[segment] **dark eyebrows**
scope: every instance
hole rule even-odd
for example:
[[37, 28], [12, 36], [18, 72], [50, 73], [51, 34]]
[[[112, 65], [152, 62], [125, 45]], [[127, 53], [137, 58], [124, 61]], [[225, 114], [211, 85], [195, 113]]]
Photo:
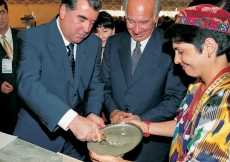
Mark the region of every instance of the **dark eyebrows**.
[[86, 20], [88, 19], [83, 15], [78, 15], [78, 17]]
[[131, 19], [127, 17], [126, 19], [130, 21], [134, 21], [132, 20]]
[[[83, 15], [78, 15], [79, 18], [86, 20], [88, 20], [88, 18], [87, 18]], [[94, 23], [97, 21], [95, 20], [90, 21], [93, 23]]]

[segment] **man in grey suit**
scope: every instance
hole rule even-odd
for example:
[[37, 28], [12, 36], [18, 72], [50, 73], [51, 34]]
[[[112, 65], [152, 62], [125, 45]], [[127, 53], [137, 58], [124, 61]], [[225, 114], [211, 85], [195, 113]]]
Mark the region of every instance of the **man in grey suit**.
[[[18, 54], [18, 49], [19, 51], [17, 40], [18, 29], [10, 28], [8, 24], [9, 23], [8, 8], [7, 4], [4, 0], [0, 0], [0, 42], [1, 40], [0, 47], [0, 58], [1, 62], [0, 66], [1, 70], [0, 75], [0, 125], [0, 131], [5, 133], [12, 134], [17, 120], [17, 115], [19, 110], [20, 104], [19, 106], [20, 102], [18, 95], [17, 96], [16, 79], [16, 65]], [[10, 56], [8, 52], [4, 47], [4, 42], [2, 36], [5, 36], [5, 38], [9, 44], [11, 49], [12, 49], [12, 58], [10, 58]], [[9, 62], [11, 63], [8, 68], [9, 69], [4, 69], [4, 66], [6, 66], [5, 62]], [[2, 61], [5, 59], [7, 61]]]
[[101, 0], [63, 0], [60, 9], [59, 15], [49, 23], [21, 31], [18, 35], [21, 47], [21, 55], [19, 61], [19, 66], [17, 72], [18, 92], [24, 103], [19, 113], [19, 118], [13, 134], [22, 139], [55, 152], [60, 152], [84, 161], [85, 154], [88, 154], [85, 143], [80, 141], [101, 141], [101, 132], [99, 128], [104, 126], [103, 120], [99, 116], [104, 98], [104, 84], [102, 83], [100, 62], [101, 48], [101, 40], [96, 36], [90, 33], [92, 27], [97, 18], [102, 4]]
[[[170, 120], [174, 118], [180, 103], [184, 96], [186, 91], [186, 88], [181, 81], [180, 76], [176, 74], [172, 57], [173, 52], [171, 54], [164, 51], [171, 47], [171, 42], [167, 48], [167, 41], [163, 37], [163, 31], [154, 27], [161, 8], [160, 0], [126, 0], [125, 4], [126, 14], [127, 32], [122, 32], [110, 37], [107, 41], [104, 52], [104, 56], [102, 64], [103, 78], [105, 82], [105, 110], [110, 117], [112, 123], [133, 120], [143, 120], [151, 122], [158, 122]], [[140, 162], [158, 162], [167, 161], [171, 142], [171, 138], [160, 137], [151, 135], [147, 138], [145, 137], [142, 141], [135, 149], [124, 155], [124, 159]], [[135, 59], [132, 58], [135, 54]]]

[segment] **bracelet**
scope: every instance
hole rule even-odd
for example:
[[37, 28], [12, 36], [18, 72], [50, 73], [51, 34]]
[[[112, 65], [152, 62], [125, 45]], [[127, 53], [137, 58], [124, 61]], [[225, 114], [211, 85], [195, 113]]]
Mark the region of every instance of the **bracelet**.
[[143, 121], [146, 125], [147, 123], [148, 131], [148, 132], [143, 134], [144, 137], [149, 137], [150, 136], [149, 129], [150, 122], [148, 121]]

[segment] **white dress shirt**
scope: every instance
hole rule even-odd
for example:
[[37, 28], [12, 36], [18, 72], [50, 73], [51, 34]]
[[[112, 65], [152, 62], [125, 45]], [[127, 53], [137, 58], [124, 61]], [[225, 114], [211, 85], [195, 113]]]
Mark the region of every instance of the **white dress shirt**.
[[[10, 45], [13, 51], [13, 43], [12, 32], [10, 27], [8, 27], [8, 29], [6, 33], [5, 32], [6, 39]], [[3, 41], [1, 33], [0, 35], [0, 41], [3, 47]]]
[[[141, 46], [140, 49], [141, 47], [141, 49], [142, 54], [144, 50], [146, 45], [147, 45], [148, 40], [149, 40], [151, 36], [151, 34], [148, 38], [140, 42]], [[133, 52], [136, 46], [136, 42], [131, 36], [131, 58], [133, 53]]]
[[[65, 113], [65, 114], [60, 120], [58, 123], [59, 126], [63, 129], [67, 131], [68, 130], [68, 126], [73, 119], [79, 114], [72, 109], [69, 110]], [[70, 42], [67, 41], [64, 36], [61, 30], [60, 31], [59, 20], [59, 16], [56, 21], [57, 22], [57, 26], [60, 32], [62, 37], [65, 44], [66, 47]], [[74, 60], [76, 56], [76, 50], [77, 46], [78, 45], [74, 44]], [[66, 50], [68, 51], [67, 47]]]

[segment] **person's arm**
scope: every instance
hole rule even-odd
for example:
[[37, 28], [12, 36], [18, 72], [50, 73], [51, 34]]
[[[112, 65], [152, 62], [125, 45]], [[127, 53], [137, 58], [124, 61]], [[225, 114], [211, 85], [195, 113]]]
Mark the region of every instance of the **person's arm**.
[[92, 161], [95, 162], [132, 162], [130, 161], [125, 160], [122, 158], [117, 156], [103, 155], [99, 155], [94, 152], [89, 152], [89, 154], [91, 158]]
[[[51, 76], [59, 75], [53, 70], [52, 65], [53, 64], [52, 60], [45, 60], [49, 62], [49, 64], [45, 64], [44, 59], [50, 59], [45, 56], [51, 54], [43, 48], [41, 47], [45, 45], [45, 40], [39, 36], [45, 33], [34, 32], [22, 31], [19, 34], [21, 51], [20, 55], [18, 68], [17, 73], [18, 93], [19, 95], [31, 110], [44, 125], [48, 128], [50, 132], [54, 132], [60, 128], [58, 124], [62, 118], [71, 108], [67, 103], [63, 101], [64, 99], [60, 97], [64, 94], [68, 95], [68, 90], [65, 86], [68, 82], [67, 78], [60, 78], [58, 80]], [[89, 119], [83, 117], [78, 115], [73, 118], [68, 125], [69, 129], [73, 132], [75, 136], [81, 140], [90, 140], [94, 141], [97, 140], [102, 136], [97, 132], [100, 132], [98, 126], [93, 122]], [[57, 94], [53, 92], [55, 87], [62, 89], [61, 96], [57, 91]], [[39, 44], [35, 41], [34, 36], [42, 40], [40, 41], [44, 43]], [[82, 132], [85, 132], [85, 137], [83, 137]], [[47, 77], [51, 77], [48, 80]], [[87, 135], [89, 132], [90, 136]]]
[[[140, 126], [143, 131], [143, 133], [148, 133], [156, 135], [172, 137], [173, 135], [176, 124], [176, 121], [174, 120], [165, 122], [157, 123], [150, 123], [148, 126], [145, 122], [141, 122], [136, 120], [132, 120], [131, 122]], [[89, 152], [90, 157], [93, 162], [131, 162], [126, 160], [125, 160], [120, 157], [113, 156], [107, 155], [99, 155], [94, 152]]]
[[[20, 52], [18, 62], [18, 68], [16, 72], [18, 88], [18, 95], [36, 115], [45, 126], [52, 132], [58, 129], [57, 124], [64, 115], [71, 107], [61, 100], [58, 96], [53, 93], [43, 84], [47, 83], [42, 83], [43, 77], [47, 77], [45, 71], [43, 71], [42, 67], [46, 67], [46, 71], [50, 71], [48, 65], [45, 65], [41, 59], [46, 51], [42, 50], [34, 39], [37, 35], [32, 35], [35, 33], [30, 33], [26, 30], [19, 32], [18, 36], [19, 38]], [[58, 83], [52, 83], [54, 86]], [[42, 33], [37, 33], [40, 34]]]
[[94, 53], [97, 52], [97, 55], [95, 60], [94, 61], [94, 66], [92, 76], [89, 84], [88, 89], [86, 96], [87, 96], [87, 101], [85, 102], [84, 109], [84, 115], [89, 119], [96, 123], [99, 127], [103, 127], [105, 126], [102, 118], [99, 117], [102, 109], [102, 105], [104, 101], [104, 84], [102, 80], [101, 71], [101, 39], [97, 38], [97, 40], [91, 40], [94, 41], [94, 45], [92, 48], [92, 49]]
[[135, 120], [131, 120], [130, 122], [135, 124], [139, 126], [140, 126], [143, 131], [143, 133], [148, 133], [152, 135], [164, 136], [171, 137], [173, 136], [176, 125], [176, 120], [167, 121], [163, 122], [155, 122], [157, 123], [151, 122], [152, 123], [148, 124], [147, 123], [142, 121], [142, 122]]
[[[174, 130], [176, 126], [176, 120], [166, 121], [167, 122], [154, 123], [150, 123], [149, 125], [144, 122], [142, 122], [135, 120], [133, 120], [129, 122], [131, 122], [140, 126], [143, 131], [143, 133], [149, 133], [153, 135], [157, 135], [164, 136], [172, 137], [174, 132]], [[130, 162], [130, 161], [125, 160], [120, 157], [118, 157], [107, 155], [99, 155], [94, 152], [89, 152], [90, 157], [93, 162]]]

